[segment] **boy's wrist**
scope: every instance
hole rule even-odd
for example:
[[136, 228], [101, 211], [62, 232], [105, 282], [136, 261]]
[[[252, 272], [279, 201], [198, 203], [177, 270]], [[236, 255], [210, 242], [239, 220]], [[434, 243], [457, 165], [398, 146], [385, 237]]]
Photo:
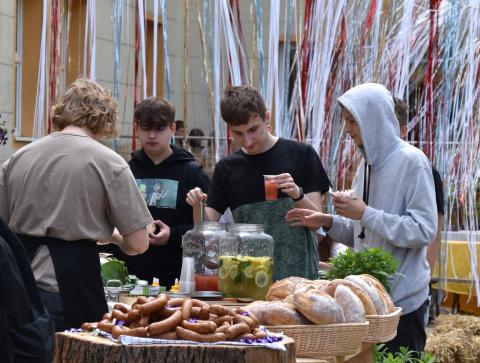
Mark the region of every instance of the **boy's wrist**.
[[297, 202], [303, 199], [305, 195], [303, 191], [303, 188], [301, 187], [299, 187], [299, 194], [298, 196], [294, 198], [292, 196], [292, 200], [295, 202]]

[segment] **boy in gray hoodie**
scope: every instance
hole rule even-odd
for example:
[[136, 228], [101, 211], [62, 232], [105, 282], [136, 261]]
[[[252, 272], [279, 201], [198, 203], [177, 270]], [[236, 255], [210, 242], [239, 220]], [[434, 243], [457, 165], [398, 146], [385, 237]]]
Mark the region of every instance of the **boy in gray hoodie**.
[[390, 281], [392, 299], [395, 305], [402, 307], [402, 315], [397, 332], [397, 337], [386, 345], [391, 352], [397, 352], [401, 346], [406, 346], [411, 350], [422, 351], [425, 345], [426, 337], [423, 320], [428, 304], [427, 300], [430, 271], [426, 258], [426, 248], [435, 235], [437, 221], [434, 183], [430, 164], [426, 156], [421, 151], [399, 138], [399, 126], [395, 117], [393, 100], [389, 91], [382, 84], [368, 83], [354, 87], [341, 96], [338, 100], [342, 108], [342, 117], [345, 122], [345, 130], [351, 137], [363, 156], [352, 185], [356, 197], [332, 196], [336, 215], [330, 215], [305, 209], [292, 209], [285, 218], [293, 225], [300, 225], [315, 229], [321, 227], [328, 230], [329, 236], [358, 250], [368, 246], [373, 247], [380, 247], [391, 253], [399, 265], [398, 273]]

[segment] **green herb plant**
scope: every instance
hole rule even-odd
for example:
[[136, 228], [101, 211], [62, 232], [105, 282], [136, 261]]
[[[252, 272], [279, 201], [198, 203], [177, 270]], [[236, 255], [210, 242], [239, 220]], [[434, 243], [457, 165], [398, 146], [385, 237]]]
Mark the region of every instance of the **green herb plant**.
[[386, 349], [384, 343], [379, 345], [375, 345], [374, 350], [374, 363], [433, 363], [436, 361], [434, 356], [427, 352], [423, 352], [420, 354], [415, 351], [410, 351], [405, 347], [400, 347], [400, 352], [397, 352], [395, 355]]
[[329, 261], [333, 265], [332, 269], [327, 271], [325, 277], [330, 280], [343, 278], [349, 275], [369, 274], [375, 277], [384, 285], [388, 292], [390, 292], [389, 279], [396, 271], [398, 267], [398, 264], [390, 253], [379, 248], [372, 248], [368, 247], [359, 251], [348, 250]]

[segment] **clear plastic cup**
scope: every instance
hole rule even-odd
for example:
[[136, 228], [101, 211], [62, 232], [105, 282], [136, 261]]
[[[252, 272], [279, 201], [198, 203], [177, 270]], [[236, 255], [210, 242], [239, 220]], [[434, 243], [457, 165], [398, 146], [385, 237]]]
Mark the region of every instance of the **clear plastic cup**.
[[191, 293], [195, 292], [194, 268], [194, 257], [183, 257], [182, 264], [181, 274], [180, 279], [180, 292], [185, 293]]
[[277, 200], [278, 198], [278, 183], [274, 180], [273, 180], [275, 176], [273, 175], [264, 175], [265, 196], [265, 200], [270, 201]]

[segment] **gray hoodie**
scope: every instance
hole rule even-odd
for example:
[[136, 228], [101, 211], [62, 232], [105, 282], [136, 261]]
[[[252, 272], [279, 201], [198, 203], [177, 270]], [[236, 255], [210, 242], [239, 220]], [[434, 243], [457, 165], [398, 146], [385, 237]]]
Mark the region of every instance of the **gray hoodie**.
[[[401, 306], [405, 315], [419, 308], [425, 301], [428, 295], [428, 285], [430, 278], [430, 272], [426, 257], [426, 248], [435, 236], [437, 221], [437, 213], [433, 180], [431, 166], [426, 156], [419, 150], [399, 138], [399, 126], [394, 114], [394, 105], [390, 92], [380, 84], [368, 83], [352, 88], [337, 100], [352, 114], [359, 127], [363, 145], [360, 149], [364, 158], [357, 171], [352, 186], [358, 197], [363, 197], [364, 173], [364, 162], [371, 167], [370, 176], [368, 206], [361, 220], [356, 221], [338, 216], [334, 216], [332, 225], [328, 233], [334, 239], [351, 246], [358, 250], [366, 246], [379, 247], [390, 252], [399, 264], [398, 274], [391, 279], [392, 298], [396, 306]], [[359, 238], [363, 226], [365, 236], [363, 240]]]

